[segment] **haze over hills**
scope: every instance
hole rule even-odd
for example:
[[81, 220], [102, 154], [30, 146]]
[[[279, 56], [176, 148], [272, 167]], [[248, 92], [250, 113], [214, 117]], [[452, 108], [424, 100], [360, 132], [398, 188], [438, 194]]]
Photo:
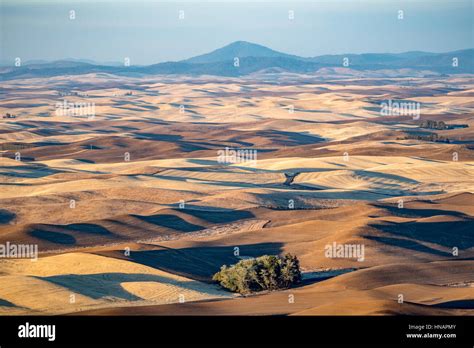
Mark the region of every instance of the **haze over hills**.
[[[241, 76], [268, 70], [281, 72], [300, 73], [313, 73], [323, 68], [344, 67], [359, 71], [394, 70], [402, 70], [399, 74], [409, 76], [421, 71], [442, 74], [474, 73], [474, 49], [469, 49], [443, 53], [416, 52], [396, 53], [378, 53], [327, 55], [312, 57], [302, 57], [276, 51], [261, 45], [242, 41], [237, 41], [208, 53], [177, 62], [166, 62], [145, 66], [125, 66], [119, 66], [115, 64], [95, 63], [91, 60], [75, 59], [68, 59], [52, 62], [27, 64], [20, 67], [6, 66], [0, 69], [0, 80], [7, 80], [15, 78], [47, 77], [65, 75], [76, 75], [92, 73], [108, 73], [127, 76], [166, 75], [188, 75]], [[239, 59], [238, 66], [234, 63], [235, 57]], [[457, 59], [457, 66], [453, 66], [453, 59]], [[348, 65], [342, 65], [346, 57]]]

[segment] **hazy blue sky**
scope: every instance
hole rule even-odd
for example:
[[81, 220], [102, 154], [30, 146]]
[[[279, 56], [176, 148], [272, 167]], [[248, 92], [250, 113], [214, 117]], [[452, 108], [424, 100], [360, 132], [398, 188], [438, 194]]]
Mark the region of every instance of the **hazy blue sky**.
[[[474, 47], [474, 0], [433, 0], [389, 1], [382, 0], [364, 1], [336, 0], [295, 2], [291, 1], [217, 1], [169, 2], [145, 0], [126, 1], [92, 0], [77, 1], [35, 0], [0, 0], [1, 61], [20, 57], [24, 61], [35, 59], [85, 58], [100, 61], [123, 61], [124, 57], [130, 57], [132, 64], [148, 64], [171, 60], [178, 60], [205, 53], [237, 40], [243, 40], [258, 43], [280, 51], [305, 56], [340, 53], [395, 52], [416, 50], [441, 52]], [[294, 10], [295, 20], [288, 20], [288, 10]], [[69, 19], [69, 10], [75, 10], [76, 20]], [[404, 20], [398, 20], [398, 10], [404, 10]], [[179, 10], [184, 10], [184, 19], [179, 19]]]

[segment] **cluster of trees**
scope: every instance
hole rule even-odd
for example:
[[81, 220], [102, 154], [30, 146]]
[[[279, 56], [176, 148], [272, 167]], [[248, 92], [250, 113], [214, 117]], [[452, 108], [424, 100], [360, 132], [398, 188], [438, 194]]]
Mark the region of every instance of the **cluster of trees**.
[[80, 92], [74, 91], [60, 91], [58, 92], [59, 96], [87, 96], [87, 94], [83, 93], [81, 94]]
[[3, 151], [13, 151], [27, 149], [34, 147], [34, 145], [27, 143], [1, 143], [0, 146], [0, 150]]
[[403, 139], [412, 139], [426, 141], [435, 142], [439, 142], [450, 143], [450, 139], [445, 137], [440, 136], [436, 133], [430, 133], [426, 135], [412, 134], [408, 135]]
[[470, 127], [466, 124], [449, 124], [449, 125], [442, 121], [426, 120], [423, 121], [419, 123], [419, 128], [424, 128], [442, 130], [448, 129], [465, 128]]
[[439, 122], [432, 120], [425, 120], [421, 122], [419, 126], [422, 128], [435, 129], [442, 130], [450, 128], [444, 123], [446, 122], [440, 121]]
[[297, 257], [287, 254], [282, 257], [270, 255], [266, 255], [252, 259], [242, 260], [236, 264], [231, 266], [222, 266], [221, 270], [213, 276], [213, 280], [219, 282], [221, 286], [234, 292], [245, 294], [266, 290], [272, 290], [285, 289], [301, 282], [302, 277]]

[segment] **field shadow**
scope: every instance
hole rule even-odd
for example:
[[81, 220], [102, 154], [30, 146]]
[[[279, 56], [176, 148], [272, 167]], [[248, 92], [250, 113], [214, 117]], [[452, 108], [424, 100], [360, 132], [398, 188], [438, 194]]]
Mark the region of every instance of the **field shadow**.
[[[282, 253], [283, 243], [259, 243], [257, 244], [240, 245], [236, 250], [234, 246], [199, 246], [188, 248], [174, 249], [161, 246], [159, 250], [132, 251], [128, 259], [141, 264], [196, 280], [210, 282], [213, 274], [220, 270], [222, 265], [229, 265], [234, 264], [241, 260], [240, 256], [256, 257], [268, 254], [275, 255]], [[239, 256], [236, 256], [237, 250]]]
[[[28, 165], [22, 166], [0, 166], [0, 175], [11, 177], [28, 178], [40, 178], [48, 176], [59, 173], [63, 173], [61, 171], [50, 168], [44, 165], [36, 165], [32, 166]], [[10, 156], [7, 152], [4, 157], [12, 158], [13, 160], [15, 156], [13, 152]], [[27, 160], [31, 158], [28, 158], [23, 156], [22, 160]]]
[[9, 307], [14, 308], [19, 307], [13, 303], [3, 299], [0, 299], [0, 307]]
[[383, 209], [392, 216], [402, 217], [409, 218], [423, 218], [436, 216], [441, 215], [445, 215], [452, 216], [464, 219], [472, 219], [471, 216], [459, 211], [438, 209], [415, 209], [404, 207], [399, 209], [397, 205], [390, 205], [378, 203], [373, 203], [372, 206]]
[[188, 222], [182, 218], [176, 215], [168, 214], [159, 214], [155, 215], [148, 216], [136, 215], [131, 215], [138, 219], [154, 225], [171, 229], [177, 230], [181, 232], [190, 232], [199, 231], [205, 228], [202, 226], [196, 225]]
[[234, 222], [240, 220], [254, 218], [255, 216], [254, 214], [248, 211], [242, 210], [233, 210], [214, 208], [212, 210], [196, 209], [191, 209], [187, 208], [185, 209], [174, 209], [175, 211], [184, 213], [208, 222], [217, 224], [224, 223]]
[[286, 146], [293, 146], [306, 145], [324, 142], [326, 140], [315, 135], [296, 132], [292, 132], [275, 130], [260, 130], [255, 132], [255, 136], [269, 139], [278, 144]]
[[33, 237], [52, 243], [66, 245], [72, 245], [76, 244], [76, 238], [70, 235], [65, 233], [49, 231], [38, 229], [32, 229], [27, 233]]
[[177, 141], [182, 140], [183, 137], [180, 135], [168, 134], [148, 133], [136, 132], [138, 133], [134, 133], [134, 137], [137, 139], [144, 139], [158, 141], [173, 142]]
[[470, 220], [458, 221], [436, 222], [403, 222], [399, 223], [389, 222], [377, 224], [369, 224], [369, 227], [373, 227], [381, 232], [412, 239], [419, 241], [432, 243], [449, 248], [457, 247], [459, 249], [468, 249], [474, 247], [474, 234], [471, 232], [474, 231], [474, 219], [468, 219]]
[[456, 300], [440, 303], [433, 305], [430, 306], [432, 307], [440, 308], [459, 309], [474, 309], [474, 299], [466, 299], [462, 300]]
[[406, 239], [386, 237], [370, 236], [365, 236], [366, 239], [373, 240], [380, 243], [400, 248], [407, 249], [419, 252], [431, 254], [444, 257], [451, 257], [452, 254], [428, 247], [418, 242]]
[[[358, 176], [362, 177], [362, 178], [366, 177], [371, 178], [377, 178], [390, 180], [397, 181], [401, 183], [410, 184], [419, 184], [419, 182], [415, 180], [402, 176], [387, 173], [375, 172], [363, 170], [354, 170], [354, 173]], [[385, 185], [390, 185], [387, 183], [382, 183]], [[398, 184], [394, 184], [392, 185], [396, 185]]]
[[14, 220], [16, 216], [16, 214], [4, 209], [0, 209], [0, 224], [7, 224]]
[[204, 286], [200, 282], [191, 280], [181, 281], [162, 276], [150, 274], [142, 274], [136, 273], [132, 274], [124, 273], [101, 273], [97, 274], [69, 274], [38, 278], [66, 288], [75, 293], [95, 299], [111, 297], [131, 301], [135, 301], [144, 299], [129, 292], [123, 288], [122, 283], [145, 282], [154, 282], [173, 286], [177, 286], [196, 291], [205, 293], [209, 295], [218, 295], [218, 290], [209, 289], [208, 286]]
[[104, 236], [116, 236], [105, 228], [97, 224], [81, 223], [76, 224], [62, 225], [57, 225], [39, 224], [31, 226], [27, 232], [27, 234], [33, 237], [52, 243], [66, 245], [73, 245], [78, 243], [77, 237], [89, 235]]

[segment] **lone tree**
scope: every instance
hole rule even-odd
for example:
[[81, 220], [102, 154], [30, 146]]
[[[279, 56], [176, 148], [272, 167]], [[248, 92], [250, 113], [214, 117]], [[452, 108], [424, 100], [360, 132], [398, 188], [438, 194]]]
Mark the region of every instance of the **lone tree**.
[[301, 282], [301, 273], [297, 257], [287, 253], [284, 257], [270, 255], [266, 255], [252, 259], [239, 261], [237, 264], [230, 266], [223, 265], [220, 271], [213, 276], [213, 280], [219, 282], [221, 286], [235, 292], [246, 294], [266, 290], [272, 290], [285, 289]]

